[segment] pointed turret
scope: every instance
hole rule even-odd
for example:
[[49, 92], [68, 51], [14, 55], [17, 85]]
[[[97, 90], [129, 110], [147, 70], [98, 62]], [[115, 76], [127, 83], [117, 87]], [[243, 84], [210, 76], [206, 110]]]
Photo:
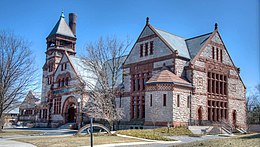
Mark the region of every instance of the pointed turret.
[[51, 32], [48, 36], [49, 37], [51, 37], [53, 35], [61, 35], [73, 38], [75, 38], [75, 36], [71, 29], [66, 22], [65, 19], [63, 12], [62, 13], [59, 20], [58, 21], [54, 27]]
[[76, 26], [76, 16], [77, 15], [73, 14], [73, 21], [72, 25], [69, 26], [66, 22], [65, 19], [63, 12], [62, 12], [60, 17], [58, 21], [47, 38], [47, 51], [51, 50], [52, 51], [54, 50], [60, 52], [61, 54], [64, 50], [65, 51], [70, 55], [74, 55], [76, 54], [75, 50], [76, 38], [75, 34]]

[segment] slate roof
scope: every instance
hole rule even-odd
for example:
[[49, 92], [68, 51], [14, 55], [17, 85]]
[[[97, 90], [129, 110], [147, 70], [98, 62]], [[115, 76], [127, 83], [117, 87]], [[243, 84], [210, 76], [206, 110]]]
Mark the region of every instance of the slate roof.
[[84, 61], [84, 59], [78, 57], [72, 56], [68, 56], [70, 60], [72, 63], [72, 65], [76, 71], [78, 75], [85, 84], [86, 84], [88, 85], [84, 88], [87, 90], [91, 90], [90, 89], [96, 86], [97, 81], [95, 77], [97, 77], [91, 72], [90, 67], [88, 67], [86, 63], [84, 63], [88, 61]]
[[[116, 85], [119, 85], [123, 83], [123, 78], [122, 80], [123, 76], [123, 71], [121, 67], [122, 67], [122, 65], [126, 59], [127, 57], [127, 55], [124, 56], [122, 56], [115, 59], [118, 60], [118, 59], [120, 60], [115, 62], [120, 64], [119, 68], [120, 66], [120, 69], [118, 71], [118, 75], [116, 83]], [[108, 73], [108, 77], [112, 76], [111, 70], [107, 69], [109, 68], [109, 63], [111, 66], [112, 67], [113, 67], [112, 62], [112, 60], [108, 60], [105, 64], [104, 66], [107, 70], [106, 73]], [[111, 87], [112, 83], [111, 77], [108, 82]]]
[[[96, 87], [97, 89], [99, 85], [97, 79], [97, 78], [94, 73], [93, 73], [91, 68], [85, 63], [88, 61], [86, 61], [82, 58], [77, 57], [73, 56], [68, 56], [68, 57], [72, 63], [72, 64], [78, 75], [87, 85], [85, 88], [86, 90], [90, 90]], [[117, 77], [116, 85], [120, 85], [123, 82], [122, 77], [122, 69], [119, 69], [118, 74], [119, 77]], [[110, 71], [112, 70], [108, 70], [109, 66], [108, 68], [108, 64], [112, 64], [112, 60], [108, 60], [104, 66], [108, 71], [106, 72], [110, 75], [107, 76], [111, 76], [112, 75]], [[127, 56], [123, 56], [119, 58], [120, 67], [121, 67]], [[110, 78], [108, 82], [110, 86], [112, 84], [111, 80]], [[106, 65], [107, 67], [105, 67]]]
[[75, 37], [70, 28], [66, 22], [63, 13], [60, 17], [60, 18], [54, 27], [51, 32], [48, 36], [49, 37], [56, 34], [62, 35], [70, 37], [75, 38]]
[[190, 57], [188, 49], [186, 45], [185, 38], [178, 36], [172, 34], [156, 28], [154, 28], [160, 35], [173, 49], [178, 51], [178, 54], [183, 57], [190, 59]]
[[191, 83], [187, 82], [186, 80], [182, 79], [170, 71], [166, 69], [165, 69], [154, 75], [145, 83], [148, 84], [174, 84], [178, 85], [191, 86]]
[[213, 32], [209, 33], [198, 36], [188, 39], [184, 40], [186, 41], [187, 48], [188, 48], [191, 59], [193, 59], [197, 54], [201, 48], [205, 43], [212, 33]]

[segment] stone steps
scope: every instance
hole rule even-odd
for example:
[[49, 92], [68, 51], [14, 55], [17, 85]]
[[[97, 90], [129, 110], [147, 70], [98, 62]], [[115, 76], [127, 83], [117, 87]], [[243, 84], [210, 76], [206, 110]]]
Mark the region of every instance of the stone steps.
[[213, 126], [188, 126], [188, 129], [194, 134], [204, 134], [210, 132], [212, 130]]

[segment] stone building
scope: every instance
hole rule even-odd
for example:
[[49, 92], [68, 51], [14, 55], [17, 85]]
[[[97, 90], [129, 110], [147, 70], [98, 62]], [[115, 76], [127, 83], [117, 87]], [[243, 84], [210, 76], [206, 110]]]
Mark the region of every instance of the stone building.
[[40, 95], [31, 91], [29, 91], [25, 98], [19, 107], [19, 121], [22, 122], [32, 123], [36, 121], [37, 117], [38, 110], [37, 107], [40, 103]]
[[[246, 128], [246, 96], [245, 98], [246, 88], [239, 75], [240, 69], [235, 66], [222, 39], [221, 39], [217, 24], [212, 32], [190, 38], [184, 38], [153, 27], [147, 17], [146, 24], [141, 32], [128, 56], [121, 58], [125, 60], [122, 67], [122, 84], [120, 91], [116, 100], [116, 105], [124, 111], [124, 118], [117, 123], [122, 128], [138, 128], [151, 126], [155, 125], [160, 126], [165, 126], [169, 124], [173, 126], [188, 125], [209, 125], [216, 123], [224, 122], [233, 126]], [[88, 93], [90, 89], [80, 86], [85, 82], [95, 84], [91, 74], [87, 72], [82, 60], [76, 56], [76, 17], [73, 13], [69, 15], [69, 26], [62, 15], [47, 38], [46, 61], [43, 67], [41, 102], [37, 107], [38, 123], [39, 126], [49, 126], [56, 127], [66, 123], [80, 121], [84, 119], [80, 112], [88, 100]]]
[[235, 66], [222, 39], [221, 39], [217, 24], [212, 32], [190, 38], [184, 38], [153, 27], [149, 22], [149, 18], [147, 18], [145, 26], [125, 61], [123, 65], [123, 77], [124, 91], [121, 97], [117, 101], [124, 110], [125, 114], [124, 120], [120, 121], [121, 127], [128, 127], [135, 128], [154, 125], [165, 126], [169, 124], [174, 126], [187, 125], [203, 125], [224, 122], [233, 126], [242, 127], [246, 128], [246, 96], [245, 98], [246, 88], [239, 75], [240, 69]]
[[46, 39], [47, 48], [45, 54], [46, 52], [46, 61], [43, 67], [42, 87], [41, 98], [41, 104], [37, 107], [38, 113], [37, 125], [43, 127], [57, 127], [67, 123], [76, 123], [81, 122], [87, 117], [82, 114], [82, 110], [87, 102], [88, 98], [88, 93], [89, 87], [84, 86], [84, 82], [95, 83], [93, 79], [89, 78], [89, 72], [85, 71], [87, 67], [83, 62], [83, 59], [76, 57], [76, 16], [73, 12], [69, 14], [69, 26], [67, 23], [63, 14], [63, 12], [58, 21]]

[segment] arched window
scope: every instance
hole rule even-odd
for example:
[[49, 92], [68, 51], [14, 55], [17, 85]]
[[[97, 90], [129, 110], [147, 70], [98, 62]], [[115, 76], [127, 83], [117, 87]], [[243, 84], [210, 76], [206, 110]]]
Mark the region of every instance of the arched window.
[[65, 83], [66, 87], [67, 85], [68, 87], [69, 77], [66, 77]]
[[61, 87], [61, 80], [59, 78], [58, 83], [58, 87]]
[[63, 77], [61, 84], [62, 88], [64, 85], [64, 79]]

